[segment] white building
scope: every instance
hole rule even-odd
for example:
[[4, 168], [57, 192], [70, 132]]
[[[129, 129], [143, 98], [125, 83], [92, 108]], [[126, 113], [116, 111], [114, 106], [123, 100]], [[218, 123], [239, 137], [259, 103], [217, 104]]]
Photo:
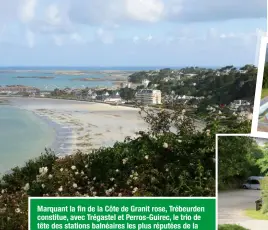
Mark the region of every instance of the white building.
[[149, 85], [150, 81], [146, 79], [142, 80], [142, 86], [143, 84], [145, 88]]
[[160, 90], [142, 89], [136, 93], [136, 100], [140, 103], [144, 104], [149, 105], [161, 104], [161, 92]]

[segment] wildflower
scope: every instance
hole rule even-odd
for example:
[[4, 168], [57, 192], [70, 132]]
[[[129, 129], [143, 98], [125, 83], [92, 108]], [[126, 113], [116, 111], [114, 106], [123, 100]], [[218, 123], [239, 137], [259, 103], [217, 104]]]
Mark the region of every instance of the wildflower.
[[210, 136], [210, 130], [206, 130], [206, 135], [209, 136]]
[[76, 169], [76, 166], [72, 165], [74, 166], [71, 166], [71, 169], [74, 170]]
[[168, 148], [168, 144], [166, 142], [163, 144], [163, 148]]
[[113, 189], [111, 188], [105, 191], [106, 195], [110, 195], [113, 191]]
[[137, 180], [139, 178], [136, 176], [132, 178], [134, 179], [132, 180]]
[[123, 164], [126, 164], [128, 160], [128, 158], [126, 158], [122, 160]]
[[28, 191], [30, 187], [29, 183], [28, 183], [22, 188], [26, 191]]
[[166, 168], [166, 172], [170, 171], [168, 170], [170, 169]]
[[117, 174], [119, 171], [119, 169], [114, 170], [116, 171]]
[[75, 175], [78, 175], [80, 173], [77, 171], [76, 170]]
[[85, 168], [88, 168], [88, 165], [85, 165]]
[[77, 184], [75, 183], [73, 183], [73, 188], [77, 188]]
[[58, 190], [60, 192], [64, 191], [63, 190], [63, 187], [61, 185]]
[[114, 181], [115, 179], [114, 178], [110, 178], [110, 181]]
[[145, 159], [148, 160], [149, 158], [149, 156], [147, 155], [145, 155]]
[[48, 172], [48, 168], [46, 167], [43, 167], [39, 168], [39, 174], [43, 175], [47, 173]]
[[85, 172], [81, 171], [81, 175], [84, 175], [84, 173]]
[[131, 173], [130, 178], [133, 178], [133, 175]]
[[2, 188], [1, 193], [4, 194], [5, 192], [4, 188], [3, 190]]
[[18, 208], [16, 208], [15, 211], [16, 213], [20, 213], [22, 211]]
[[183, 115], [186, 111], [184, 108], [182, 111], [182, 113]]
[[114, 184], [114, 187], [117, 187], [117, 184]]
[[43, 184], [40, 186], [43, 188], [45, 188], [45, 185]]
[[220, 112], [219, 110], [219, 114], [222, 114], [221, 110]]
[[121, 197], [122, 197], [122, 193], [119, 193], [118, 196]]
[[139, 188], [135, 187], [132, 192], [133, 194], [137, 192], [139, 190], [137, 189]]
[[64, 169], [62, 168], [60, 170], [62, 173]]
[[92, 195], [95, 196], [97, 195], [97, 192], [93, 192]]
[[93, 180], [94, 182], [96, 179], [96, 177], [94, 177]]
[[178, 142], [181, 143], [182, 143], [182, 140], [179, 139]]
[[51, 179], [53, 178], [53, 175], [49, 174], [48, 178]]

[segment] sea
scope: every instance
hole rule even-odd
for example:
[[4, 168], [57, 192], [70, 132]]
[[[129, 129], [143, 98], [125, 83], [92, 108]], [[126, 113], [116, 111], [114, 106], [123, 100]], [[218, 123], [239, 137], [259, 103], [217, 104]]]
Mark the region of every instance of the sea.
[[33, 114], [32, 112], [20, 109], [12, 106], [4, 105], [0, 105], [0, 173], [4, 173], [14, 167], [23, 165], [25, 161], [38, 156], [45, 151], [45, 148], [49, 148], [52, 144], [55, 136], [55, 131], [49, 126], [41, 119]]
[[[161, 69], [165, 68], [180, 69], [184, 67], [171, 67], [157, 66], [135, 67], [59, 67], [18, 67], [0, 67], [0, 86], [11, 85], [19, 85], [32, 86], [38, 88], [41, 90], [53, 91], [56, 88], [62, 89], [67, 87], [72, 88], [77, 88], [94, 87], [101, 86], [103, 87], [108, 86], [112, 86], [112, 81], [74, 81], [74, 79], [85, 78], [100, 78], [105, 76], [105, 73], [96, 73], [96, 71], [103, 71], [107, 70], [118, 71], [141, 71]], [[79, 71], [88, 71], [88, 74], [77, 76], [68, 75], [60, 74], [56, 74], [55, 71], [70, 71], [74, 70]], [[33, 78], [17, 78], [18, 76], [21, 77], [42, 77], [40, 76], [53, 77], [52, 79], [46, 78], [47, 79]], [[209, 68], [218, 68], [216, 67], [206, 67]]]

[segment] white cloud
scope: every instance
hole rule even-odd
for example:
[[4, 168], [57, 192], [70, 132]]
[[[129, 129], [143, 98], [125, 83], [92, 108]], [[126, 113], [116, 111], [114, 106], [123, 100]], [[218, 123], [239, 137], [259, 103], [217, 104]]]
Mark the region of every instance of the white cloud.
[[78, 43], [85, 43], [86, 41], [85, 40], [80, 34], [76, 33], [72, 33], [70, 36], [70, 39]]
[[54, 25], [58, 25], [62, 23], [62, 20], [58, 6], [59, 5], [53, 4], [52, 4], [48, 6], [46, 10], [46, 18], [50, 24]]
[[28, 45], [30, 48], [34, 48], [35, 44], [35, 35], [31, 30], [27, 30], [25, 35]]
[[162, 19], [162, 18], [164, 14], [164, 3], [160, 0], [126, 0], [126, 13], [129, 18], [136, 21], [152, 22], [156, 22]]
[[152, 35], [150, 35], [146, 37], [145, 40], [149, 42], [153, 39]]
[[222, 1], [208, 0], [170, 0], [166, 5], [166, 18], [170, 20], [187, 21], [185, 22], [194, 21], [210, 21], [225, 20], [247, 18], [266, 18], [267, 0], [226, 0]]
[[34, 19], [35, 15], [35, 12], [37, 4], [37, 0], [21, 0], [18, 9], [18, 14], [21, 21], [26, 23]]
[[146, 0], [142, 1], [138, 0], [96, 0], [92, 1], [84, 0], [76, 1], [78, 0], [71, 0], [71, 5], [69, 15], [71, 20], [77, 23], [85, 24], [98, 25], [108, 27], [114, 27], [114, 24], [118, 26], [123, 23], [134, 22], [132, 21], [149, 22], [157, 22], [163, 17], [164, 13], [164, 4], [162, 0]]
[[99, 28], [96, 33], [98, 38], [105, 44], [112, 44], [114, 41], [114, 37], [111, 31], [105, 30], [103, 28]]
[[266, 0], [227, 0], [223, 1], [207, 0], [167, 0], [169, 1], [161, 0], [90, 0], [92, 1], [84, 0], [70, 0], [71, 4], [69, 15], [72, 21], [76, 23], [104, 26], [110, 26], [124, 24], [132, 22], [143, 22], [154, 23], [163, 20], [168, 20], [182, 22], [192, 22], [213, 21], [247, 18], [265, 18], [267, 5]]

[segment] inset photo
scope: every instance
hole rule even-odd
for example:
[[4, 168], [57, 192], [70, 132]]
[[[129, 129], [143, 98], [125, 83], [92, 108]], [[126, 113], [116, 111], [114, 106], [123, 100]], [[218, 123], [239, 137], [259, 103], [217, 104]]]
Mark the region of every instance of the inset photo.
[[259, 61], [258, 70], [258, 74], [256, 88], [255, 97], [254, 108], [252, 126], [252, 134], [259, 137], [268, 138], [268, 53], [267, 51], [268, 37], [263, 37], [262, 42], [260, 49]]
[[233, 226], [237, 225], [237, 229], [244, 229], [257, 230], [268, 229], [268, 201], [267, 197], [268, 191], [268, 139], [265, 139], [253, 137], [246, 134], [218, 134], [216, 140], [218, 163], [218, 221], [219, 229], [224, 226], [232, 225]]

